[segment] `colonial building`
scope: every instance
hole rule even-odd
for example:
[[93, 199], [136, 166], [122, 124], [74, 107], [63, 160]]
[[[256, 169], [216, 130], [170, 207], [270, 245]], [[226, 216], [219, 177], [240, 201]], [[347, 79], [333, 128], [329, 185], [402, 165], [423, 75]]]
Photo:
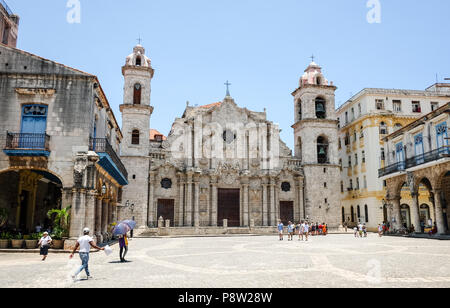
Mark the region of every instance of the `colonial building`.
[[18, 36], [19, 16], [15, 15], [12, 11], [4, 1], [5, 0], [0, 0], [0, 43], [13, 47], [16, 47], [17, 43]]
[[5, 45], [0, 44], [0, 98], [0, 127], [2, 150], [0, 154], [0, 207], [7, 209], [9, 216], [8, 227], [26, 233], [33, 233], [37, 225], [49, 227], [46, 218], [47, 210], [71, 206], [70, 237], [76, 237], [80, 235], [84, 227], [89, 227], [98, 237], [99, 242], [110, 237], [108, 225], [116, 220], [122, 187], [128, 183], [126, 170], [117, 154], [122, 140], [122, 134], [97, 77], [63, 65]]
[[[350, 226], [358, 224], [359, 222], [366, 223], [369, 229], [375, 231], [378, 225], [386, 220], [386, 211], [383, 207], [383, 200], [386, 195], [386, 189], [385, 182], [378, 178], [378, 170], [385, 167], [387, 151], [383, 138], [406, 126], [417, 119], [439, 108], [449, 102], [449, 96], [448, 87], [444, 84], [437, 84], [423, 91], [392, 89], [364, 89], [349, 100], [336, 111], [340, 123], [339, 144], [339, 162], [341, 166], [341, 182], [340, 187], [342, 212], [341, 222], [346, 221]], [[431, 207], [430, 196], [425, 189], [420, 197], [419, 203], [424, 207]], [[406, 192], [403, 199], [404, 206], [412, 206], [413, 201]], [[406, 225], [410, 225], [409, 216], [404, 213]]]
[[[448, 232], [450, 215], [449, 207], [450, 203], [450, 151], [448, 131], [450, 120], [450, 102], [403, 128], [384, 138], [386, 145], [386, 167], [379, 170], [380, 179], [387, 182], [387, 190], [384, 202], [385, 208], [386, 221], [390, 221], [395, 229], [414, 226], [416, 232], [423, 232], [425, 227], [436, 225], [439, 235]], [[449, 94], [450, 84], [436, 85], [436, 87], [442, 87]], [[420, 197], [425, 194], [429, 199], [429, 203], [422, 203]], [[405, 202], [405, 200], [412, 200], [412, 203]]]
[[123, 202], [134, 206], [121, 208], [119, 215], [124, 218], [134, 216], [140, 226], [156, 227], [159, 219], [168, 220], [173, 227], [214, 227], [226, 225], [230, 227], [275, 226], [279, 218], [284, 221], [309, 219], [313, 221], [326, 222], [333, 228], [339, 227], [339, 201], [337, 192], [339, 187], [339, 167], [337, 159], [337, 123], [334, 111], [334, 86], [328, 84], [321, 74], [319, 67], [313, 62], [307, 69], [298, 89], [294, 93], [296, 115], [300, 106], [304, 112], [304, 117], [296, 117], [294, 128], [299, 150], [294, 157], [291, 151], [280, 138], [279, 126], [268, 120], [266, 112], [251, 111], [238, 106], [228, 91], [223, 101], [209, 105], [194, 107], [188, 104], [182, 116], [174, 121], [168, 138], [156, 133], [149, 143], [150, 120], [154, 108], [150, 105], [151, 82], [154, 71], [143, 47], [138, 45], [128, 57], [122, 71], [125, 79], [124, 102], [122, 106], [124, 142], [122, 146], [122, 156], [130, 177], [130, 185], [123, 190]]

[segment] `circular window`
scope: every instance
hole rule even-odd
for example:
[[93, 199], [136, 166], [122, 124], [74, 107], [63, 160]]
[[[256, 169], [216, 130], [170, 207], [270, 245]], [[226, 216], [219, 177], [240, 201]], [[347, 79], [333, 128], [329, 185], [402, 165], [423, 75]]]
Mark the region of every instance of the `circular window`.
[[224, 131], [223, 135], [223, 139], [227, 144], [231, 144], [236, 138], [236, 134], [229, 130], [225, 130], [227, 131]]
[[161, 183], [161, 187], [165, 189], [169, 189], [172, 188], [172, 183], [171, 179], [166, 178], [162, 180]]
[[287, 192], [289, 192], [291, 189], [291, 184], [288, 182], [283, 182], [281, 186], [282, 190], [282, 191]]

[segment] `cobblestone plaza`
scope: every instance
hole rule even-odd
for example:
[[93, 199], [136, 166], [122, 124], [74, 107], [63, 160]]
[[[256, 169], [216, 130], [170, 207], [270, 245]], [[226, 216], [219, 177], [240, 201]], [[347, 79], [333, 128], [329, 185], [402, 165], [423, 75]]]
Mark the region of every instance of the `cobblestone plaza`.
[[414, 239], [394, 237], [380, 237], [371, 233], [367, 239], [356, 239], [351, 234], [345, 235], [341, 234], [324, 237], [312, 237], [309, 242], [288, 242], [286, 237], [283, 242], [278, 241], [276, 236], [254, 236], [187, 238], [137, 238], [130, 240], [130, 250], [127, 257], [128, 263], [118, 263], [118, 247], [113, 245], [114, 253], [107, 258], [102, 252], [91, 254], [90, 269], [93, 279], [85, 281], [82, 273], [79, 280], [72, 281], [69, 275], [81, 264], [76, 255], [71, 262], [67, 254], [51, 254], [46, 262], [42, 262], [37, 254], [0, 254], [0, 285], [7, 287], [19, 288], [28, 287], [50, 287], [85, 288], [107, 287], [190, 288], [264, 288], [343, 287], [367, 287], [372, 288], [391, 287], [450, 288], [450, 242], [424, 239]]

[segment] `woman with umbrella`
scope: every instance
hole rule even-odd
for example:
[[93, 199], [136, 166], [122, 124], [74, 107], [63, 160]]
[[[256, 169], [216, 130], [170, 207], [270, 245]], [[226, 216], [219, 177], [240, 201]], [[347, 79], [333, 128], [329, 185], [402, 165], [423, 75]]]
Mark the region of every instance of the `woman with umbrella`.
[[128, 251], [128, 242], [127, 233], [135, 228], [136, 224], [136, 222], [128, 220], [120, 223], [116, 226], [113, 232], [114, 234], [119, 236], [120, 258], [121, 263], [122, 262], [127, 262], [125, 258], [126, 255]]

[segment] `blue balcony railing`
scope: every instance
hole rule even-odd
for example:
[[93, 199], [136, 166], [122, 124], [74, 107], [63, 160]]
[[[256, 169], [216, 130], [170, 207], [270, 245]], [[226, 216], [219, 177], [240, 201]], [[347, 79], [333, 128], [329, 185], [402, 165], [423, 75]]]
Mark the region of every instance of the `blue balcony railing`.
[[12, 156], [49, 156], [50, 152], [50, 136], [46, 134], [20, 133], [15, 133], [7, 132], [6, 141], [4, 151], [7, 155]]
[[121, 160], [110, 144], [107, 139], [103, 138], [90, 138], [89, 149], [91, 151], [93, 151], [107, 159], [103, 161], [103, 157], [100, 162], [111, 175], [116, 178], [121, 185], [125, 185], [128, 184], [128, 173], [126, 169]]
[[383, 177], [397, 172], [405, 171], [412, 168], [435, 161], [439, 160], [445, 157], [450, 157], [450, 148], [446, 146], [427, 153], [422, 154], [408, 159], [405, 161], [394, 164], [387, 167], [379, 170], [379, 177]]

